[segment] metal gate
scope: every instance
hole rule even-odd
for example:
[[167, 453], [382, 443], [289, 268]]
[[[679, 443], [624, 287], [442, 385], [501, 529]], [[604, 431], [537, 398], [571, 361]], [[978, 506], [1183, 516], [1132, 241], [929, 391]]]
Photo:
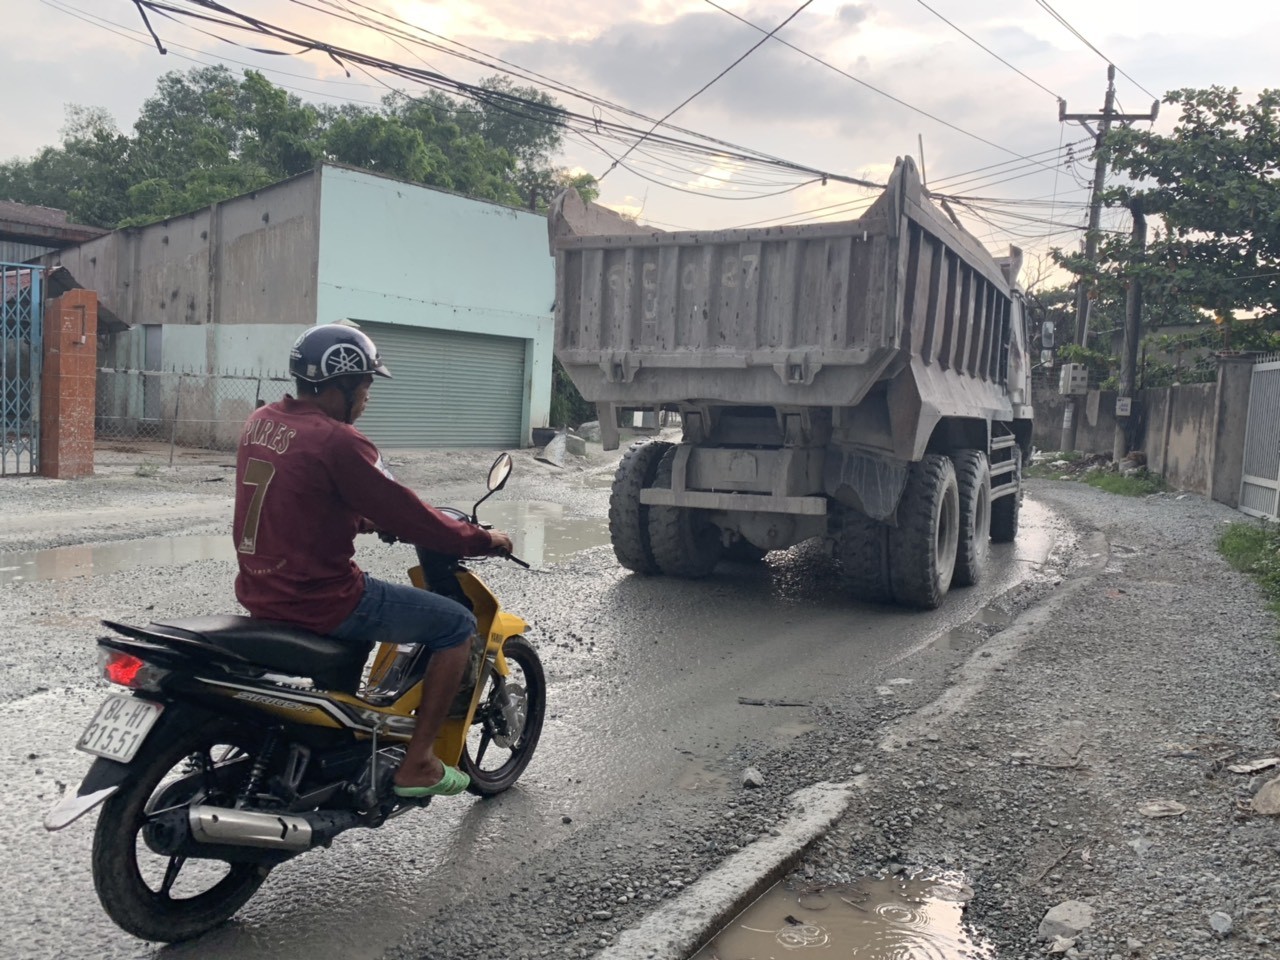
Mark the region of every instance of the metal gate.
[[1252, 372], [1239, 509], [1249, 515], [1280, 519], [1280, 355], [1271, 355], [1255, 365]]
[[0, 476], [21, 473], [34, 473], [38, 470], [40, 377], [42, 360], [43, 302], [41, 267], [23, 264], [0, 263]]

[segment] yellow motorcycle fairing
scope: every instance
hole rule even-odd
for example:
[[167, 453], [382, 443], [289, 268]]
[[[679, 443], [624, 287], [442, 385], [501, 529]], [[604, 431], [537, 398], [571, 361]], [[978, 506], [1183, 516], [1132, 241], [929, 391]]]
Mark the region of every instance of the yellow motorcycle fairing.
[[[472, 604], [477, 623], [477, 635], [485, 638], [482, 664], [465, 714], [447, 718], [435, 742], [435, 754], [446, 764], [456, 765], [464, 750], [467, 732], [474, 718], [489, 669], [504, 677], [509, 676], [509, 668], [502, 650], [505, 641], [527, 629], [527, 623], [519, 617], [501, 610], [497, 599], [484, 583], [469, 570], [461, 569], [456, 574], [459, 583]], [[374, 707], [357, 698], [342, 694], [332, 694], [334, 699], [349, 702], [360, 709], [386, 716], [390, 722], [411, 720], [421, 700], [422, 685], [420, 680], [394, 703], [386, 707]], [[379, 648], [370, 671], [369, 684], [374, 685], [387, 673], [397, 653], [397, 645], [384, 643]], [[430, 589], [420, 566], [408, 570], [409, 581], [420, 589]], [[392, 729], [386, 732], [390, 739], [405, 741], [410, 738]]]
[[[391, 705], [376, 705], [351, 694], [278, 684], [265, 687], [205, 678], [205, 682], [216, 693], [249, 705], [263, 712], [295, 724], [351, 730], [357, 739], [369, 739], [376, 733], [379, 740], [403, 743], [411, 738], [422, 693], [422, 681], [416, 683]], [[457, 579], [473, 605], [477, 623], [477, 635], [485, 638], [481, 664], [465, 713], [447, 718], [435, 743], [436, 755], [447, 764], [456, 765], [464, 751], [467, 732], [472, 722], [490, 670], [505, 678], [510, 671], [502, 649], [506, 640], [524, 632], [528, 623], [519, 617], [501, 610], [496, 598], [479, 578], [466, 569], [457, 571]], [[380, 644], [369, 674], [369, 685], [374, 687], [386, 674], [398, 652], [397, 644]], [[409, 569], [410, 582], [421, 589], [428, 589], [420, 567]]]

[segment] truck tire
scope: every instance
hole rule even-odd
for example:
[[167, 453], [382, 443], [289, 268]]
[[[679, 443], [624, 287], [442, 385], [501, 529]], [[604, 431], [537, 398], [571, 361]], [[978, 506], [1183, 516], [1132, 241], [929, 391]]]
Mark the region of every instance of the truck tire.
[[610, 536], [615, 554], [621, 566], [639, 574], [652, 575], [660, 572], [649, 544], [648, 523], [649, 507], [640, 502], [640, 490], [652, 485], [660, 460], [672, 445], [661, 441], [648, 440], [635, 443], [623, 456], [617, 468], [611, 490], [608, 515]]
[[971, 586], [980, 582], [987, 563], [991, 531], [991, 487], [989, 462], [984, 451], [973, 449], [960, 449], [951, 454], [958, 484], [960, 520], [956, 562], [952, 582], [955, 586]]
[[850, 507], [836, 506], [832, 515], [832, 533], [835, 539], [836, 553], [840, 566], [842, 584], [850, 597], [863, 602], [885, 604], [893, 601], [888, 572], [888, 526]]
[[900, 604], [921, 609], [935, 609], [940, 606], [950, 586], [955, 568], [960, 524], [959, 491], [954, 467], [949, 457], [929, 453], [921, 461], [911, 464], [905, 488], [897, 509], [898, 524], [888, 532], [890, 583], [894, 599]]
[[[720, 559], [723, 551], [719, 529], [703, 516], [702, 511], [686, 508], [654, 505], [648, 508], [648, 537], [652, 555], [659, 570], [665, 575], [693, 579], [701, 578], [710, 574]], [[673, 448], [666, 451], [660, 460], [652, 486], [656, 488], [670, 488], [673, 462], [677, 451]]]
[[756, 546], [748, 540], [738, 539], [723, 550], [723, 558], [728, 561], [746, 565], [755, 565], [763, 562], [768, 552], [764, 549]]
[[1016, 485], [1017, 492], [993, 500], [991, 507], [991, 540], [997, 543], [1009, 543], [1015, 540], [1018, 533], [1020, 508], [1023, 494], [1021, 478], [1021, 451], [1015, 446], [1011, 451], [1011, 455], [1016, 465], [1010, 476], [1010, 482]]

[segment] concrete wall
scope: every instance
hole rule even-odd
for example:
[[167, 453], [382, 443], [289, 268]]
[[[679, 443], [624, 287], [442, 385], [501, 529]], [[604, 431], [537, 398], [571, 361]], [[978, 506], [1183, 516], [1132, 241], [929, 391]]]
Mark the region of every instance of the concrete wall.
[[[287, 361], [287, 348], [300, 330], [316, 322], [317, 222], [318, 176], [309, 173], [186, 215], [143, 227], [125, 229], [43, 258], [47, 264], [62, 263], [83, 287], [97, 291], [102, 303], [131, 325], [164, 325], [162, 368], [221, 372], [251, 369], [279, 370]], [[117, 338], [102, 358], [104, 363], [140, 367], [138, 333]]]
[[[1135, 430], [1149, 470], [1162, 476], [1172, 488], [1203, 494], [1233, 507], [1238, 507], [1252, 366], [1251, 357], [1220, 357], [1217, 383], [1193, 384], [1141, 391], [1134, 404]], [[1085, 415], [1078, 428], [1077, 449], [1089, 454], [1113, 452], [1115, 393], [1094, 391], [1086, 395]], [[1060, 448], [1062, 413], [1066, 400], [1049, 387], [1037, 386], [1034, 396], [1036, 418], [1032, 442], [1040, 449], [1055, 450]]]
[[[260, 373], [266, 375], [284, 375], [287, 371], [289, 350], [295, 339], [312, 324], [248, 324], [203, 326], [170, 324], [160, 327], [161, 359], [158, 369], [192, 372], [237, 373]], [[104, 344], [99, 354], [100, 364], [111, 369], [130, 370], [148, 369], [145, 346], [147, 327], [140, 325], [127, 332], [103, 338]]]
[[[1116, 392], [1092, 390], [1084, 398], [1081, 418], [1077, 428], [1077, 449], [1086, 453], [1112, 453], [1116, 419], [1114, 415]], [[1064, 411], [1070, 399], [1059, 394], [1056, 388], [1037, 384], [1033, 388], [1034, 419], [1033, 424], [1033, 444], [1040, 450], [1060, 450]]]
[[1184, 385], [1157, 390], [1142, 391], [1142, 398], [1146, 406], [1146, 435], [1143, 449], [1146, 454], [1149, 469], [1162, 475], [1172, 488], [1209, 494], [1213, 467], [1214, 426], [1217, 401], [1217, 384], [1208, 383]]
[[548, 423], [552, 375], [554, 263], [548, 251], [546, 219], [539, 215], [472, 200], [341, 167], [325, 166], [322, 170], [319, 249], [316, 299], [318, 322], [350, 319], [489, 334], [526, 340], [526, 414], [521, 433]]

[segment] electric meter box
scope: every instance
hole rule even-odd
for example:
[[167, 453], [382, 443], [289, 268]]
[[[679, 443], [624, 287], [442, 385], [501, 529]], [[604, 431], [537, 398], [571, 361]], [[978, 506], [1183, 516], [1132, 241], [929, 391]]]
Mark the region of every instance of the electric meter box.
[[1088, 388], [1088, 377], [1086, 365], [1078, 363], [1065, 363], [1060, 369], [1059, 394], [1066, 396], [1077, 396], [1086, 395]]

